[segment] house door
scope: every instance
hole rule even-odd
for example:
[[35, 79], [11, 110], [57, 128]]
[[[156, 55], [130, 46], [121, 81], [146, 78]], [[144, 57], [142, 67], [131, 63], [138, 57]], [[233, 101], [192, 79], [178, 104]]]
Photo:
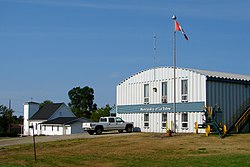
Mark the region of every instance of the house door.
[[69, 126], [65, 126], [65, 134], [67, 135], [71, 134], [71, 127]]

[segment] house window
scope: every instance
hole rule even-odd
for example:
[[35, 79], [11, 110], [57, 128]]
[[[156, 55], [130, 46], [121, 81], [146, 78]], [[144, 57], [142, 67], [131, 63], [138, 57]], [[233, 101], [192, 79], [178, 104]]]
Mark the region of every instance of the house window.
[[46, 125], [44, 125], [44, 131], [46, 131]]
[[59, 131], [59, 126], [57, 126], [57, 131]]
[[149, 104], [149, 84], [144, 84], [144, 104]]
[[42, 130], [42, 125], [38, 125], [40, 126], [40, 130]]
[[62, 112], [59, 112], [59, 116], [62, 116]]
[[167, 113], [162, 113], [162, 128], [166, 128], [167, 120]]
[[147, 113], [148, 114], [144, 114], [144, 127], [149, 127], [149, 114]]
[[162, 82], [162, 103], [167, 103], [167, 82]]
[[37, 123], [35, 123], [35, 130], [37, 130]]
[[188, 81], [186, 80], [182, 80], [181, 83], [181, 90], [182, 102], [188, 102]]
[[188, 114], [186, 113], [182, 113], [182, 128], [188, 128]]
[[53, 124], [52, 126], [52, 132], [53, 130]]

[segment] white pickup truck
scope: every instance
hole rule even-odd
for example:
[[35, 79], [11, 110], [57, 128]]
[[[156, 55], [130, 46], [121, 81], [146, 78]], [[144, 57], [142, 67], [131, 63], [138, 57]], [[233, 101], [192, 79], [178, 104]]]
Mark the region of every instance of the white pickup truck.
[[83, 130], [87, 131], [90, 135], [93, 135], [95, 132], [97, 135], [102, 134], [103, 131], [117, 130], [121, 133], [124, 129], [127, 133], [129, 133], [133, 131], [133, 123], [131, 122], [125, 122], [119, 117], [101, 117], [98, 122], [83, 123]]

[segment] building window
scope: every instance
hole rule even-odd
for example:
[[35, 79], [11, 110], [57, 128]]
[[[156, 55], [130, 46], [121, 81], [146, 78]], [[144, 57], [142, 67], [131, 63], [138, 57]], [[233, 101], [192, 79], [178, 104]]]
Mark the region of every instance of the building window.
[[149, 127], [149, 114], [147, 113], [148, 114], [144, 114], [144, 127]]
[[37, 123], [35, 123], [35, 130], [37, 130]]
[[186, 113], [182, 113], [182, 128], [188, 128], [188, 114]]
[[188, 81], [186, 80], [182, 80], [181, 83], [181, 90], [182, 102], [188, 102]]
[[162, 82], [162, 103], [167, 103], [167, 82]]
[[162, 128], [164, 128], [165, 130], [167, 123], [167, 113], [162, 113]]
[[42, 130], [42, 125], [38, 125], [40, 126], [40, 130]]
[[59, 126], [57, 126], [57, 131], [59, 131]]
[[144, 104], [149, 104], [149, 84], [144, 84]]
[[53, 124], [52, 126], [52, 132], [53, 130]]
[[44, 125], [44, 131], [46, 131], [46, 125]]

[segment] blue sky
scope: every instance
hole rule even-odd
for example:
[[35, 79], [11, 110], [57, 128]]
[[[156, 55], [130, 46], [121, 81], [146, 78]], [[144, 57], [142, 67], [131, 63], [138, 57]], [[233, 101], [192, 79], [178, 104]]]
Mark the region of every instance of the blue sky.
[[0, 0], [0, 56], [1, 60], [0, 71], [0, 104], [8, 105], [8, 100], [12, 99], [12, 105], [16, 115], [23, 115], [23, 103], [33, 98], [33, 101], [40, 102], [48, 99], [57, 102], [69, 103], [68, 91], [74, 87], [78, 86], [82, 87], [89, 86], [95, 90], [95, 102], [99, 107], [115, 104], [115, 88], [119, 82], [139, 71], [154, 67], [153, 58], [153, 33], [157, 34], [156, 47], [157, 45], [156, 66], [172, 66], [173, 58], [173, 22], [171, 18], [173, 14], [177, 15], [177, 19], [188, 36], [190, 40], [186, 42], [181, 33], [177, 34], [177, 66], [184, 67], [244, 74], [249, 75], [250, 68], [249, 64], [250, 22], [249, 0], [236, 1], [232, 0], [212, 0], [208, 1], [192, 0], [125, 0], [4, 0]]

